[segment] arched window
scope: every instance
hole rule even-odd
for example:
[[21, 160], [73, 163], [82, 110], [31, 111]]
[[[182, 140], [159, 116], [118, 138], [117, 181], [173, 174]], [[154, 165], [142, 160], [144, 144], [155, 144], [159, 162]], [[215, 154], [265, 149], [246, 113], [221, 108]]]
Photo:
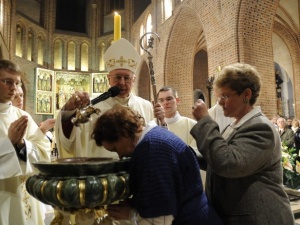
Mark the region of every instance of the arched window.
[[3, 33], [3, 26], [4, 16], [4, 12], [3, 7], [4, 9], [3, 4], [4, 4], [3, 0], [0, 0], [0, 32]]
[[83, 43], [81, 46], [81, 71], [88, 71], [89, 69], [89, 52], [88, 45], [87, 43]]
[[[150, 13], [147, 18], [146, 29], [147, 34], [148, 32], [152, 32], [152, 17]], [[149, 44], [148, 41], [148, 40], [151, 35], [147, 35], [147, 46]]]
[[55, 40], [54, 45], [54, 69], [62, 69], [62, 50], [63, 52], [62, 45], [62, 41], [60, 40]]
[[70, 41], [68, 44], [67, 49], [67, 55], [68, 53], [67, 58], [67, 69], [70, 70], [75, 70], [75, 62], [76, 54], [75, 43], [74, 41]]
[[23, 32], [22, 28], [18, 25], [17, 24], [16, 31], [17, 29], [16, 36], [16, 53], [15, 51], [16, 56], [22, 57], [22, 46]]
[[152, 30], [152, 17], [150, 13], [147, 18], [146, 32], [151, 32]]
[[[144, 25], [141, 25], [140, 28], [140, 39], [144, 34]], [[144, 50], [140, 47], [140, 55], [144, 54]], [[145, 41], [143, 38], [143, 42], [142, 45], [145, 46]]]
[[31, 31], [28, 32], [27, 45], [27, 60], [32, 61], [33, 61], [33, 45], [34, 47], [33, 42], [33, 35]]
[[100, 51], [99, 58], [99, 69], [100, 71], [104, 71], [105, 69], [104, 55], [105, 51], [105, 43], [103, 42], [101, 42], [99, 46], [99, 53]]
[[37, 40], [38, 42], [38, 57], [37, 55], [38, 64], [43, 65], [44, 63], [44, 43], [43, 38], [39, 35]]
[[164, 21], [168, 19], [172, 14], [173, 7], [172, 4], [172, 0], [163, 0], [162, 3], [163, 20]]

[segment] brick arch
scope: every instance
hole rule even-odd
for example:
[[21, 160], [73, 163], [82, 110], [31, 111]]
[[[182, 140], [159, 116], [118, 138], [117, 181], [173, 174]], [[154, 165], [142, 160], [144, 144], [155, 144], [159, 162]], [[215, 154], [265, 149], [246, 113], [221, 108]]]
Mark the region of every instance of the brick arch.
[[139, 67], [135, 83], [136, 88], [138, 91], [137, 95], [141, 97], [150, 101], [153, 100], [153, 95], [151, 91], [150, 74], [148, 64], [145, 60], [142, 60]]
[[291, 56], [292, 61], [293, 77], [292, 76], [293, 81], [294, 99], [295, 109], [294, 107], [295, 114], [295, 118], [299, 118], [300, 112], [300, 88], [297, 88], [300, 82], [300, 47], [299, 41], [296, 36], [300, 34], [295, 33], [297, 32], [282, 24], [275, 21], [273, 28], [273, 32], [277, 34], [285, 43], [288, 49]]
[[[257, 2], [251, 1], [240, 1], [240, 6], [238, 10], [237, 27], [238, 57], [238, 61], [244, 62], [246, 61], [251, 64], [251, 62], [255, 62], [255, 56], [261, 57], [261, 53], [267, 51], [271, 53], [272, 51], [272, 45], [271, 41], [272, 31], [272, 26], [276, 12], [278, 4], [278, 0], [276, 1], [262, 1], [258, 4]], [[248, 53], [251, 52], [251, 54]]]
[[187, 116], [191, 117], [191, 106], [194, 102], [194, 96], [193, 92], [194, 90], [193, 81], [194, 59], [196, 53], [195, 51], [197, 44], [198, 39], [202, 32], [202, 27], [201, 22], [196, 12], [192, 8], [188, 7], [182, 7], [179, 13], [177, 14], [169, 36], [169, 40], [167, 44], [164, 67], [165, 85], [172, 86], [178, 91], [181, 102], [178, 108], [181, 114]]
[[257, 101], [257, 105], [260, 105], [264, 113], [268, 116], [272, 115], [276, 112], [277, 104], [275, 87], [276, 87], [274, 76], [274, 69], [272, 41], [272, 36], [274, 19], [276, 14], [276, 10], [278, 6], [279, 0], [273, 1], [258, 1], [241, 1], [238, 10], [238, 14], [236, 27], [237, 45], [237, 58], [239, 62], [248, 63], [256, 66], [261, 75], [262, 84], [260, 96]]

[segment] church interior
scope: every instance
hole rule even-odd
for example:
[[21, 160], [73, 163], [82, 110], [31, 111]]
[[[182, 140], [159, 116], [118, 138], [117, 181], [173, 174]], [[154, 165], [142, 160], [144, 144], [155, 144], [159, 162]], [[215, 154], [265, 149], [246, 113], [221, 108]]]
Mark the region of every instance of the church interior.
[[195, 100], [202, 98], [209, 107], [216, 103], [212, 88], [213, 79], [224, 66], [237, 62], [247, 63], [255, 66], [261, 75], [262, 89], [257, 103], [268, 118], [278, 115], [287, 118], [300, 118], [300, 0], [151, 0], [13, 0], [0, 0], [0, 58], [11, 60], [20, 66], [25, 75], [22, 79], [25, 89], [25, 108], [37, 123], [49, 118], [55, 118], [58, 112], [77, 89], [88, 92], [94, 98], [108, 90], [107, 73], [103, 57], [106, 50], [114, 41], [114, 19], [117, 12], [121, 19], [121, 36], [130, 41], [140, 54], [142, 59], [137, 71], [137, 77], [134, 88], [135, 94], [150, 101], [155, 99], [152, 89], [167, 85], [177, 88], [181, 102], [178, 109], [183, 116], [192, 117], [191, 108]]
[[[288, 118], [298, 118], [300, 111], [300, 95], [299, 28], [300, 4], [298, 0], [254, 1], [237, 1], [157, 0], [149, 1], [127, 0], [55, 0], [1, 0], [0, 49], [1, 58], [9, 59], [18, 64], [26, 75], [24, 79], [25, 91], [25, 110], [29, 112], [37, 122], [54, 117], [65, 101], [75, 89], [88, 91], [94, 97], [107, 90], [106, 69], [104, 64], [103, 55], [114, 39], [114, 13], [118, 12], [121, 17], [121, 35], [132, 43], [141, 54], [142, 60], [139, 66], [134, 90], [137, 95], [153, 101], [152, 86], [149, 69], [150, 55], [157, 88], [166, 85], [173, 86], [178, 90], [181, 101], [179, 108], [183, 115], [191, 117], [190, 107], [200, 95], [210, 106], [215, 102], [210, 86], [213, 78], [223, 66], [236, 62], [242, 62], [254, 65], [262, 75], [263, 90], [257, 104], [261, 106], [265, 114], [271, 118], [275, 113]], [[149, 46], [149, 38], [153, 38], [153, 45]]]

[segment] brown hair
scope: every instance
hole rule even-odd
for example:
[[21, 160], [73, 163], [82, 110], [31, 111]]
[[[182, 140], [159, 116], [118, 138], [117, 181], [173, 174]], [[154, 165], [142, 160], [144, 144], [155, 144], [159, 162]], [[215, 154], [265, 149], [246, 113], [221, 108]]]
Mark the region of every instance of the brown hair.
[[0, 59], [0, 71], [6, 71], [10, 73], [17, 74], [21, 76], [22, 75], [22, 71], [20, 70], [19, 66], [12, 62], [8, 60]]
[[261, 85], [261, 81], [259, 72], [252, 66], [248, 64], [239, 63], [235, 63], [224, 67], [220, 73], [216, 78], [214, 81], [214, 87], [223, 87], [225, 86], [237, 92], [237, 94], [241, 94], [245, 89], [249, 88], [252, 92], [252, 96], [250, 100], [249, 101], [250, 105], [256, 104], [255, 103], [259, 95]]
[[134, 140], [137, 133], [141, 132], [145, 125], [145, 121], [143, 117], [137, 112], [128, 107], [125, 107], [119, 104], [115, 104], [112, 108], [108, 110], [99, 117], [96, 122], [94, 128], [93, 132], [91, 136], [96, 142], [97, 146], [102, 146], [102, 142], [105, 141], [112, 143], [117, 141], [121, 137], [128, 137], [133, 140]]
[[169, 86], [163, 86], [162, 89], [161, 87], [157, 93], [157, 98], [160, 92], [165, 92], [171, 90], [172, 93], [175, 98], [178, 98], [178, 94], [177, 90], [176, 90], [173, 88]]

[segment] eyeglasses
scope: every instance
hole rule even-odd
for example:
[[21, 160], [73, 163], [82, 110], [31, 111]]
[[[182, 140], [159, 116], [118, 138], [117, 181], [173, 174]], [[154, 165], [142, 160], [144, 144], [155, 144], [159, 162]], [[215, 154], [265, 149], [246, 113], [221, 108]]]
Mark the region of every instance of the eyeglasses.
[[20, 82], [18, 82], [16, 83], [11, 80], [7, 79], [1, 79], [0, 81], [4, 83], [4, 85], [5, 83], [7, 87], [12, 88], [14, 84], [17, 88], [19, 87], [22, 87], [22, 83]]
[[131, 83], [131, 82], [133, 78], [132, 76], [128, 76], [116, 75], [112, 75], [114, 83], [115, 82], [121, 82], [123, 78], [124, 80], [124, 82], [127, 83]]
[[216, 101], [219, 102], [222, 100], [226, 101], [231, 97], [235, 95], [238, 95], [238, 93], [235, 93], [231, 95], [226, 95], [222, 94], [222, 95], [216, 97]]

